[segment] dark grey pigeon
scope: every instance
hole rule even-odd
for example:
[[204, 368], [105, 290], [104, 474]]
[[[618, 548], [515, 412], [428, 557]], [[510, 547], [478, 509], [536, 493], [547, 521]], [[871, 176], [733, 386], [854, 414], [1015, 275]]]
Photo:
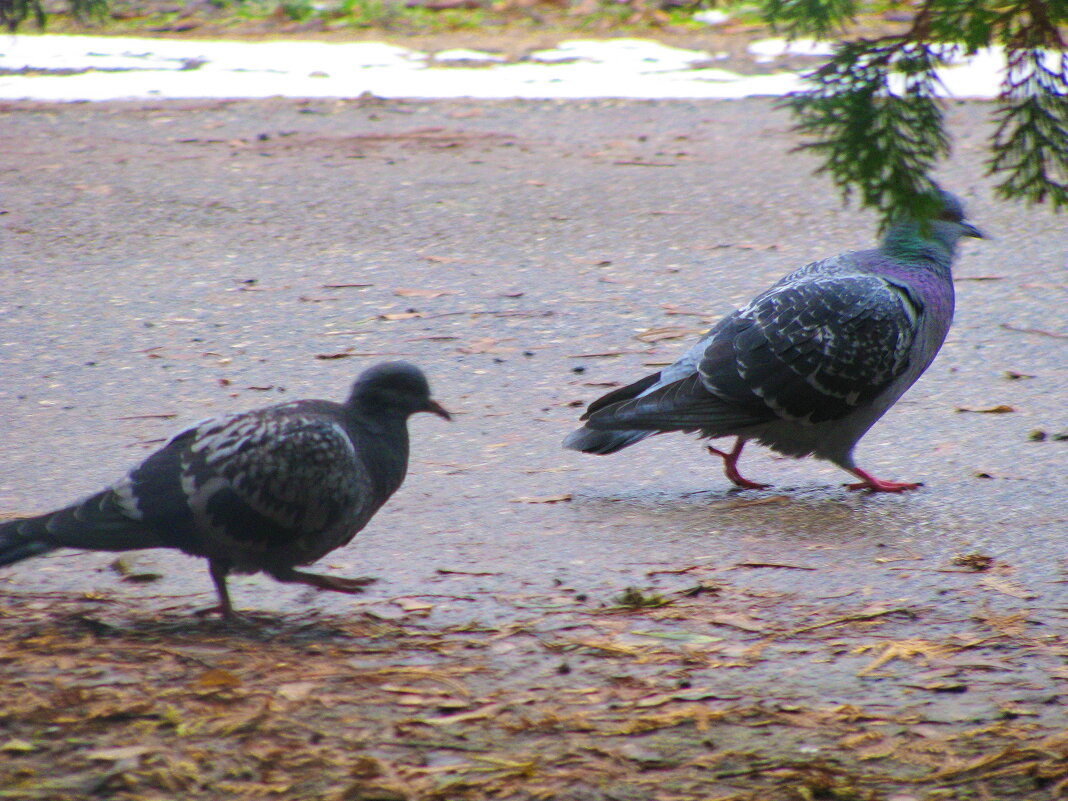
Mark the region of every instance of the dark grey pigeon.
[[402, 361], [374, 365], [359, 376], [345, 405], [323, 400], [301, 400], [207, 420], [181, 432], [111, 487], [72, 506], [40, 516], [0, 523], [0, 566], [63, 547], [109, 551], [170, 547], [208, 560], [224, 617], [234, 615], [225, 580], [229, 573], [265, 572], [282, 582], [301, 583], [320, 589], [356, 594], [374, 578], [347, 579], [298, 571], [294, 566], [307, 565], [351, 541], [404, 481], [409, 457], [408, 416], [427, 411], [451, 420], [449, 413], [430, 397], [429, 384], [420, 369]]
[[955, 307], [951, 265], [959, 238], [983, 236], [966, 220], [960, 200], [940, 190], [934, 219], [903, 218], [890, 226], [879, 248], [844, 254], [803, 266], [715, 325], [672, 366], [593, 401], [582, 417], [586, 425], [565, 438], [564, 447], [594, 454], [611, 454], [656, 433], [673, 431], [698, 432], [704, 437], [735, 436], [732, 450], [707, 449], [724, 460], [726, 476], [740, 488], [763, 488], [739, 474], [737, 463], [746, 441], [754, 440], [788, 456], [813, 456], [831, 461], [862, 480], [849, 488], [898, 493], [921, 485], [879, 479], [855, 465], [852, 453], [857, 442], [930, 365], [946, 337]]

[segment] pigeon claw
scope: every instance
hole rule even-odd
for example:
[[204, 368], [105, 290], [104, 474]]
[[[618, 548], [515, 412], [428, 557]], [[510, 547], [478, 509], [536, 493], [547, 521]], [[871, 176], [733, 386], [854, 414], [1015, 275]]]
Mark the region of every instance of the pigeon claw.
[[300, 583], [319, 589], [351, 594], [358, 594], [363, 592], [365, 587], [377, 581], [375, 577], [365, 577], [347, 578], [311, 573], [288, 568], [289, 569], [280, 569], [272, 572], [273, 577], [282, 582], [289, 583]]
[[710, 445], [706, 446], [710, 454], [721, 457], [724, 461], [724, 468], [727, 478], [736, 486], [743, 489], [765, 489], [772, 485], [754, 482], [741, 475], [737, 468], [737, 463], [746, 441], [739, 437], [736, 442], [734, 448], [729, 452], [719, 450]]
[[859, 482], [845, 485], [851, 491], [866, 490], [874, 492], [900, 493], [917, 489], [923, 486], [922, 482], [898, 482], [879, 479], [856, 467], [850, 471], [863, 480]]

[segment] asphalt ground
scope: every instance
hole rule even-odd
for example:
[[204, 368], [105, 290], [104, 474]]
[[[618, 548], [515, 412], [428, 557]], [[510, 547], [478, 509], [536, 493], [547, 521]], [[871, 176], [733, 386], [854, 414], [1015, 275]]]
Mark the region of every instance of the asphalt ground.
[[[1050, 211], [997, 201], [984, 169], [991, 106], [961, 102], [948, 109], [955, 154], [937, 173], [990, 238], [965, 242], [956, 265], [957, 320], [935, 365], [858, 446], [858, 463], [881, 478], [924, 481], [923, 489], [896, 497], [846, 492], [847, 475], [827, 463], [781, 459], [754, 446], [742, 459], [743, 473], [774, 487], [738, 493], [693, 436], [660, 436], [611, 457], [591, 457], [560, 449], [584, 403], [675, 358], [698, 332], [787, 272], [811, 260], [873, 244], [877, 220], [842, 201], [805, 154], [774, 101], [381, 101], [261, 101], [3, 105], [0, 216], [0, 512], [7, 517], [52, 509], [101, 488], [183, 426], [209, 416], [301, 397], [343, 398], [354, 375], [377, 360], [404, 358], [421, 366], [455, 421], [413, 419], [411, 464], [407, 483], [351, 545], [321, 561], [319, 570], [380, 578], [364, 597], [317, 594], [256, 576], [231, 580], [236, 605], [278, 619], [419, 619], [421, 626], [509, 626], [553, 616], [554, 632], [597, 610], [618, 609], [626, 587], [681, 603], [614, 619], [620, 647], [651, 641], [710, 646], [739, 670], [710, 670], [703, 678], [741, 697], [804, 705], [872, 703], [955, 729], [1024, 715], [1035, 738], [1063, 728], [1068, 586], [1063, 540], [1068, 521], [1068, 225]], [[17, 627], [19, 608], [93, 610], [119, 627], [185, 616], [213, 600], [205, 564], [161, 550], [130, 555], [121, 568], [153, 579], [123, 581], [110, 554], [59, 553], [4, 569], [0, 590]], [[493, 657], [504, 684], [550, 674], [560, 658], [534, 643]]]

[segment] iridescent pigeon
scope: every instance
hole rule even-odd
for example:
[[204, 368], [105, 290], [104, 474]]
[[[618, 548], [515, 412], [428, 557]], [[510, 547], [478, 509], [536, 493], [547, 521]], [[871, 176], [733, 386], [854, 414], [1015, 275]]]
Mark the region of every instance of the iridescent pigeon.
[[754, 440], [788, 456], [824, 458], [861, 479], [848, 487], [887, 493], [914, 489], [921, 484], [878, 479], [855, 464], [852, 451], [860, 439], [932, 363], [949, 330], [955, 305], [951, 267], [959, 238], [983, 236], [978, 229], [964, 220], [964, 207], [955, 196], [939, 190], [934, 219], [902, 218], [891, 224], [879, 248], [836, 256], [801, 267], [719, 322], [673, 365], [593, 401], [581, 419], [586, 423], [564, 440], [567, 448], [595, 454], [611, 454], [656, 433], [673, 431], [696, 432], [707, 438], [734, 436], [736, 441], [730, 451], [708, 447], [710, 452], [723, 458], [727, 477], [742, 489], [766, 487], [743, 477], [736, 466], [746, 441]]
[[432, 399], [425, 375], [411, 363], [393, 362], [373, 366], [359, 376], [345, 405], [322, 400], [301, 400], [207, 420], [182, 432], [107, 489], [72, 506], [48, 514], [0, 523], [0, 566], [63, 547], [107, 551], [170, 548], [207, 558], [224, 617], [234, 615], [226, 584], [227, 574], [265, 572], [281, 582], [302, 583], [320, 589], [356, 594], [374, 578], [342, 578], [295, 570], [348, 543], [403, 483], [409, 457], [408, 416], [427, 411], [450, 420], [448, 412]]

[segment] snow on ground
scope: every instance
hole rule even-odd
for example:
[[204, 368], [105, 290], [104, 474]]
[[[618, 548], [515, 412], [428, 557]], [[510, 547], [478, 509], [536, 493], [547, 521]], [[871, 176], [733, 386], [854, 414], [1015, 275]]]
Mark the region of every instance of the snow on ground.
[[[567, 41], [518, 63], [502, 63], [501, 55], [470, 50], [444, 51], [434, 56], [385, 43], [333, 43], [309, 41], [242, 42], [47, 35], [20, 35], [0, 38], [0, 98], [67, 101], [148, 98], [355, 97], [367, 92], [381, 97], [472, 98], [733, 98], [760, 95], [781, 95], [802, 88], [799, 72], [785, 70], [759, 75], [743, 75], [711, 66], [725, 55], [667, 46], [653, 41], [627, 39]], [[948, 94], [958, 97], [990, 97], [996, 95], [1005, 60], [1000, 51], [990, 50], [960, 60], [941, 72]], [[825, 42], [770, 40], [753, 43], [748, 50], [757, 63], [771, 64], [782, 56], [826, 56], [831, 50]], [[20, 70], [47, 71], [43, 74], [17, 74]]]

